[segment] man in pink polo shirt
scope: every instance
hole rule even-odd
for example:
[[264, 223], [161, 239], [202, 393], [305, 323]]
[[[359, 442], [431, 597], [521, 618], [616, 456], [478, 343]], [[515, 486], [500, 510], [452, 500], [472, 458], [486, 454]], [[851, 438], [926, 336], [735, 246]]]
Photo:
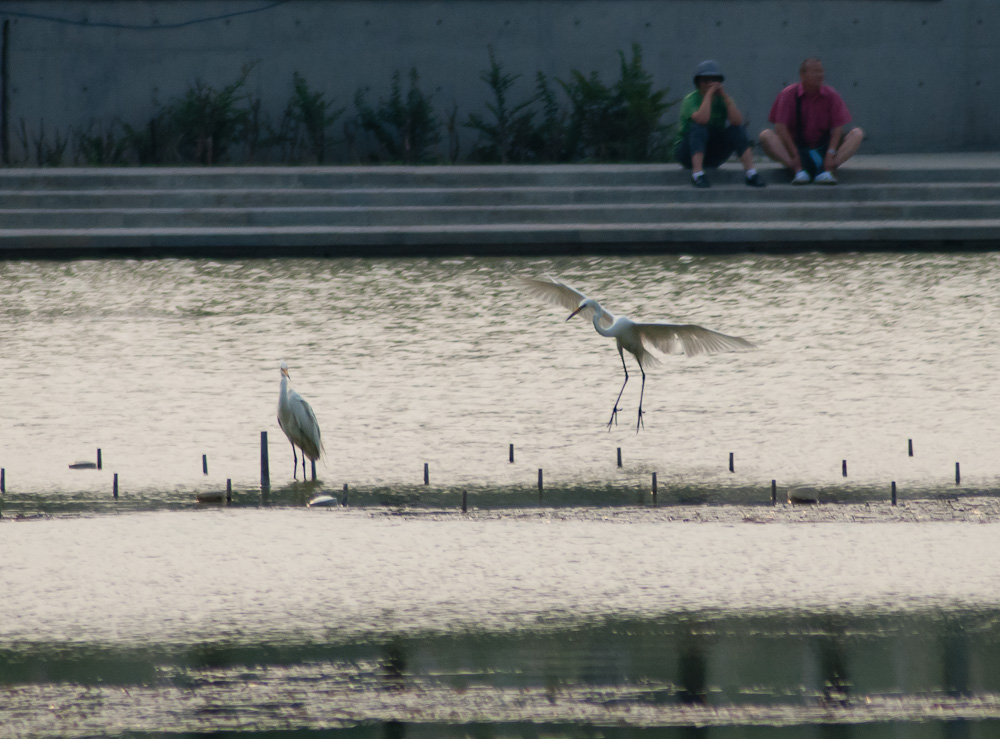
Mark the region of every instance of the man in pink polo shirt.
[[760, 133], [759, 141], [766, 154], [773, 160], [782, 164], [793, 174], [792, 184], [805, 184], [811, 181], [822, 184], [837, 184], [834, 171], [856, 153], [864, 137], [863, 131], [857, 127], [845, 132], [845, 126], [851, 119], [847, 106], [835, 90], [824, 83], [823, 65], [818, 58], [807, 58], [800, 67], [800, 82], [787, 87], [779, 93], [770, 111], [769, 119], [774, 125], [774, 130], [766, 129]]

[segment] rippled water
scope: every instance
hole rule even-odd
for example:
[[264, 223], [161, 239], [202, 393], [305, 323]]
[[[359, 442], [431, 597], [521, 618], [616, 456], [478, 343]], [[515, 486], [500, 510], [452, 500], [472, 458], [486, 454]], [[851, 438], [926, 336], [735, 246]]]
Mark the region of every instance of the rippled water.
[[[228, 477], [239, 490], [258, 487], [260, 430], [269, 431], [272, 485], [291, 483], [291, 452], [274, 420], [281, 359], [289, 361], [293, 386], [312, 403], [320, 422], [329, 459], [318, 468], [323, 487], [370, 490], [422, 484], [423, 464], [429, 464], [431, 487], [533, 487], [542, 467], [547, 486], [645, 486], [655, 470], [666, 502], [671, 486], [700, 488], [718, 501], [769, 484], [830, 486], [832, 498], [898, 481], [901, 494], [953, 485], [956, 461], [967, 489], [990, 489], [1000, 474], [998, 356], [1000, 273], [997, 254], [837, 255], [538, 259], [344, 260], [9, 262], [0, 264], [5, 293], [0, 312], [5, 381], [1, 390], [0, 460], [11, 493], [107, 495], [117, 471], [122, 493], [167, 502], [193, 500], [190, 491], [222, 487]], [[510, 274], [558, 274], [616, 312], [640, 319], [694, 322], [758, 342], [758, 353], [667, 358], [647, 375], [644, 431], [633, 430], [640, 382], [635, 368], [622, 400], [622, 423], [609, 432], [605, 426], [623, 377], [615, 346], [584, 321], [564, 322], [566, 312], [525, 296]], [[93, 459], [102, 448], [103, 471], [68, 470], [70, 463]], [[209, 476], [202, 475], [202, 454], [208, 455]], [[907, 439], [914, 439], [915, 457], [907, 457]], [[616, 448], [622, 447], [623, 468], [616, 467]]]
[[[844, 255], [536, 259], [1, 262], [0, 462], [7, 487], [0, 508], [0, 737], [341, 731], [359, 736], [917, 737], [993, 737], [1000, 731], [1000, 554], [993, 494], [998, 476], [998, 254]], [[638, 371], [625, 389], [621, 426], [605, 426], [623, 377], [613, 342], [518, 289], [514, 275], [554, 274], [631, 318], [697, 323], [758, 342], [757, 353], [665, 359], [647, 374], [644, 430], [635, 434]], [[319, 417], [328, 454], [315, 483], [292, 482], [290, 451], [274, 419], [282, 358]], [[825, 524], [767, 514], [772, 478], [784, 493], [861, 505]], [[957, 493], [968, 508], [949, 523], [921, 523], [920, 497], [946, 508]], [[201, 510], [194, 493], [223, 489], [228, 477], [235, 486], [232, 508]], [[346, 486], [352, 508], [306, 509], [310, 497]], [[739, 514], [701, 517], [676, 504], [751, 504]], [[261, 494], [260, 431], [270, 434], [271, 490]], [[70, 470], [101, 448], [103, 470]], [[886, 507], [890, 480], [899, 484], [900, 514]], [[461, 490], [470, 490], [473, 514], [456, 511]], [[660, 510], [649, 508], [653, 472], [658, 474]], [[119, 475], [120, 499], [110, 498], [113, 474]]]
[[[952, 736], [943, 728], [957, 721], [988, 736], [1000, 726], [1000, 597], [998, 524], [861, 524], [734, 525], [592, 518], [545, 514], [482, 519], [452, 514], [428, 517], [341, 508], [138, 513], [124, 516], [68, 517], [6, 524], [0, 549], [0, 725], [31, 736], [90, 736], [123, 727], [142, 732], [185, 732], [350, 729], [381, 737], [392, 725], [405, 734], [453, 734], [586, 736], [588, 726], [614, 731], [712, 725], [727, 733], [737, 727], [799, 727], [802, 738], [824, 725], [903, 724], [906, 736]], [[945, 720], [933, 733], [920, 726]]]

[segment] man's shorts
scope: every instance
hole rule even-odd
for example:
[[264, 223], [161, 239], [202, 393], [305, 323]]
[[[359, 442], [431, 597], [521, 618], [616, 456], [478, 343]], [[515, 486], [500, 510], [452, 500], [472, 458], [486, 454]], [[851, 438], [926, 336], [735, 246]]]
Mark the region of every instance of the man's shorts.
[[811, 149], [800, 147], [798, 149], [799, 157], [804, 169], [812, 179], [818, 174], [824, 170], [824, 162], [827, 151], [829, 147], [829, 139], [827, 138], [818, 147]]

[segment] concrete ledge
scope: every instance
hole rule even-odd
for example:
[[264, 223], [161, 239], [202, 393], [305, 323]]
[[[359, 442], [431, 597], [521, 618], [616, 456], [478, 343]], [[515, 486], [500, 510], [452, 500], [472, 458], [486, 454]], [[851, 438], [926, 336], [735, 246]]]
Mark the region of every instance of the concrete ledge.
[[857, 157], [840, 172], [841, 186], [793, 186], [780, 181], [787, 176], [773, 163], [760, 166], [772, 185], [762, 190], [744, 187], [740, 166], [732, 162], [711, 173], [713, 188], [697, 191], [677, 165], [589, 165], [466, 167], [394, 167], [0, 170], [0, 258], [107, 256], [255, 256], [272, 255], [373, 256], [463, 254], [525, 254], [603, 252], [705, 252], [895, 249], [992, 249], [1000, 246], [1000, 154]]

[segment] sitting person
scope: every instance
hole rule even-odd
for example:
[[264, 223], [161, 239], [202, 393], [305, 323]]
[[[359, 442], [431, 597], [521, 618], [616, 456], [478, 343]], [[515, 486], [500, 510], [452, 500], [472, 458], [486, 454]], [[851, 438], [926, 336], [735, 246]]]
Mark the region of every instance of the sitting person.
[[771, 159], [783, 165], [792, 173], [792, 184], [805, 184], [811, 181], [822, 184], [837, 184], [834, 172], [857, 152], [865, 134], [859, 127], [845, 133], [844, 127], [851, 119], [847, 106], [836, 91], [824, 83], [824, 68], [818, 58], [808, 58], [800, 65], [800, 82], [787, 87], [778, 94], [768, 117], [775, 129], [760, 132], [760, 145]]
[[684, 168], [692, 170], [692, 183], [697, 188], [711, 187], [704, 170], [717, 167], [735, 153], [740, 159], [746, 174], [746, 185], [754, 187], [764, 187], [765, 183], [754, 167], [751, 147], [747, 137], [742, 114], [723, 86], [724, 77], [717, 62], [708, 59], [699, 65], [694, 76], [695, 89], [682, 100], [677, 137], [675, 141], [675, 158]]

